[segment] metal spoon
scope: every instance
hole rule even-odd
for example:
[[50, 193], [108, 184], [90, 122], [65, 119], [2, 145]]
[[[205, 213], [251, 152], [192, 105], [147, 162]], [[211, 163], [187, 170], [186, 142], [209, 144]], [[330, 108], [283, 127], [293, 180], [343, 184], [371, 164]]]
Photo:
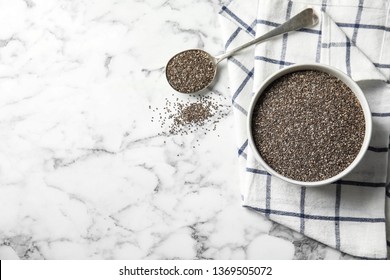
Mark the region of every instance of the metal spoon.
[[[214, 57], [205, 51], [198, 49], [192, 49], [181, 52], [172, 57], [168, 62], [166, 66], [166, 77], [172, 88], [179, 92], [189, 94], [196, 93], [200, 93], [212, 84], [215, 78], [217, 71], [217, 66], [219, 62], [248, 47], [265, 41], [271, 38], [288, 32], [297, 30], [302, 28], [316, 25], [318, 22], [318, 17], [314, 12], [312, 8], [307, 8], [296, 15], [289, 20], [265, 34], [251, 41], [225, 53]], [[199, 67], [185, 64], [192, 59], [196, 63], [198, 63], [191, 58], [194, 54], [201, 60]], [[174, 68], [171, 64], [181, 62], [179, 70]]]

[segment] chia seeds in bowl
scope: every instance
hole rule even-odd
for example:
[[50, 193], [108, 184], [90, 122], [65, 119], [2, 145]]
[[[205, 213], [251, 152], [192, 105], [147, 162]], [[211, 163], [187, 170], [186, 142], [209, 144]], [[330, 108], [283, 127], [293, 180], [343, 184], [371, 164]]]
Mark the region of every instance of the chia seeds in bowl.
[[281, 70], [266, 81], [252, 102], [248, 121], [249, 139], [256, 156], [265, 169], [272, 174], [292, 183], [311, 186], [320, 185], [338, 180], [352, 169], [363, 156], [368, 144], [371, 133], [371, 117], [367, 102], [358, 86], [348, 77], [340, 72], [328, 66], [316, 65], [297, 65]]

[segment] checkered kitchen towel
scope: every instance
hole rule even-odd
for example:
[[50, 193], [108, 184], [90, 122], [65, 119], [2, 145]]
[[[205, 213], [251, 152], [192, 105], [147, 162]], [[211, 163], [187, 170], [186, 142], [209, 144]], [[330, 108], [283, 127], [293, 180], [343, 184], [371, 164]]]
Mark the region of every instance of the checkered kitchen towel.
[[[390, 91], [390, 28], [389, 9], [390, 1], [378, 0], [245, 0], [234, 0], [222, 7], [220, 18], [225, 40], [225, 49], [230, 49], [261, 35], [285, 21], [307, 7], [313, 7], [320, 17], [320, 22], [317, 26], [289, 33], [261, 44], [254, 49], [244, 51], [228, 60], [228, 66], [236, 126], [243, 205], [262, 213], [272, 220], [304, 234], [327, 245], [352, 255], [364, 258], [386, 259], [389, 246], [390, 234], [386, 235], [386, 217], [389, 229], [390, 210], [389, 206], [390, 198], [388, 185], [389, 177]], [[334, 184], [315, 188], [291, 185], [268, 174], [255, 160], [248, 144], [245, 122], [250, 100], [265, 78], [281, 68], [297, 63], [313, 63], [316, 62], [324, 63], [338, 68], [352, 77], [362, 88], [372, 109], [373, 123], [373, 137], [368, 151], [363, 160], [351, 174]]]

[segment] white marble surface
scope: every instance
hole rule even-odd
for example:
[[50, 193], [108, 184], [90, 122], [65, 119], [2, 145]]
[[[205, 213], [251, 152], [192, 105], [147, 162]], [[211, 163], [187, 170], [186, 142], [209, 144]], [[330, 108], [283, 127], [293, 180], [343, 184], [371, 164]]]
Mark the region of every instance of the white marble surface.
[[[214, 0], [193, 1], [169, 0], [0, 0], [0, 258], [43, 259], [204, 259], [335, 259], [348, 257], [267, 220], [260, 215], [244, 209], [240, 205], [236, 159], [237, 150], [234, 142], [232, 112], [216, 125], [216, 130], [206, 134], [202, 131], [185, 136], [161, 136], [160, 123], [150, 121], [155, 114], [148, 107], [164, 107], [165, 98], [177, 98], [164, 79], [163, 66], [173, 54], [187, 48], [203, 48], [215, 55], [223, 50], [217, 16], [222, 1]], [[222, 64], [220, 78], [212, 93], [220, 103], [229, 108], [226, 73]]]

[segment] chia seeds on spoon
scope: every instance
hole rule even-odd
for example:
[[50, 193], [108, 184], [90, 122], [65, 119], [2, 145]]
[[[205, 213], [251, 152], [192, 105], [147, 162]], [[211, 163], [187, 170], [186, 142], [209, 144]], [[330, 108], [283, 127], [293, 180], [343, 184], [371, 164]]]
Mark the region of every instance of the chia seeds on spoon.
[[199, 50], [188, 50], [175, 55], [168, 63], [166, 69], [166, 76], [169, 83], [175, 90], [184, 93], [194, 93], [203, 89], [209, 85], [212, 82], [215, 75], [216, 68], [213, 59], [206, 52]]
[[253, 112], [252, 129], [255, 145], [265, 162], [273, 169], [282, 175], [295, 180], [307, 182], [318, 181], [330, 178], [338, 174], [348, 167], [356, 157], [361, 148], [365, 134], [365, 121], [363, 111], [359, 102], [349, 87], [337, 78], [321, 71], [298, 71], [286, 75], [273, 82], [259, 98]]

